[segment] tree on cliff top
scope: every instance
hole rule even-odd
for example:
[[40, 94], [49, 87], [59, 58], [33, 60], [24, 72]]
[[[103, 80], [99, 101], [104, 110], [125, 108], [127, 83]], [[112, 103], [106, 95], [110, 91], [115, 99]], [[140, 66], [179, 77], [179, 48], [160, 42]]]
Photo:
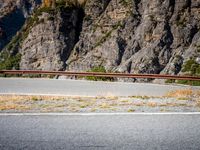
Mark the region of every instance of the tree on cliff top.
[[67, 7], [68, 6], [76, 6], [81, 7], [79, 6], [84, 6], [87, 0], [43, 0], [42, 3], [42, 7], [55, 7], [57, 3], [65, 3]]
[[43, 0], [42, 5], [42, 7], [51, 7], [55, 6], [55, 1], [57, 0]]

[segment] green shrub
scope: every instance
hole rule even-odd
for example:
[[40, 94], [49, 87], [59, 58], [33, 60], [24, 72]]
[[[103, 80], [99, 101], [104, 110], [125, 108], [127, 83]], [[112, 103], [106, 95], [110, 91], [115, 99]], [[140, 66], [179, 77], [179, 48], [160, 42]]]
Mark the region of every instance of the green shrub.
[[56, 8], [62, 8], [66, 7], [66, 1], [64, 0], [57, 0], [56, 3]]
[[[111, 29], [104, 34], [97, 42], [94, 47], [95, 48], [99, 46], [109, 39], [112, 35], [112, 32], [118, 29], [119, 28], [123, 27], [122, 21], [121, 23], [119, 20], [119, 22], [113, 25], [112, 24], [112, 29]], [[97, 27], [102, 27], [97, 25], [96, 26], [93, 30], [93, 32], [95, 32]]]
[[46, 11], [49, 9], [45, 8], [41, 8], [36, 10], [33, 16], [29, 17], [25, 23], [25, 24], [22, 28], [12, 39], [8, 44], [4, 50], [0, 53], [0, 69], [9, 69], [7, 70], [14, 69], [19, 69], [19, 63], [21, 59], [21, 55], [18, 52], [18, 48], [21, 44], [27, 38], [30, 31], [35, 24], [42, 23], [44, 22], [44, 19], [39, 20], [39, 17], [38, 17], [41, 13], [42, 11]]
[[[200, 65], [193, 59], [191, 59], [187, 61], [183, 66], [182, 72], [184, 72], [188, 74], [188, 75], [195, 76], [199, 76], [200, 74]], [[166, 80], [166, 83], [174, 83], [183, 84], [196, 86], [200, 86], [200, 81], [196, 81], [182, 80]]]
[[119, 3], [120, 3], [126, 7], [127, 7], [131, 4], [131, 0], [120, 0]]
[[0, 63], [0, 70], [6, 69], [9, 70], [14, 69], [19, 70], [19, 63], [21, 59], [21, 55], [18, 53], [17, 55], [13, 56], [12, 56], [5, 58], [6, 59], [1, 62]]
[[191, 59], [187, 61], [183, 66], [182, 72], [187, 72], [191, 74], [189, 75], [199, 75], [200, 73], [200, 65], [193, 59]]
[[[90, 76], [86, 77], [87, 80], [96, 81], [113, 81], [114, 79], [110, 77], [99, 77]], [[95, 72], [106, 73], [106, 69], [102, 66], [98, 66], [93, 68], [89, 71], [87, 72]]]
[[55, 9], [54, 9], [50, 7], [42, 7], [38, 9], [37, 9], [34, 14], [36, 15], [34, 16], [41, 16], [43, 12], [51, 14], [54, 14]]
[[113, 31], [114, 30], [111, 30], [107, 32], [104, 36], [99, 39], [99, 41], [97, 41], [96, 45], [95, 43], [95, 48], [99, 46], [103, 43], [109, 38], [110, 38]]
[[168, 79], [164, 82], [167, 83], [175, 83], [176, 80], [172, 79]]
[[187, 85], [198, 86], [200, 86], [200, 81], [196, 81], [184, 80], [179, 80], [169, 79], [164, 82], [166, 83], [175, 83]]
[[178, 84], [182, 84], [194, 86], [200, 86], [200, 81], [196, 81], [182, 80], [178, 80], [177, 82]]
[[50, 16], [50, 18], [49, 16], [47, 20], [52, 21], [55, 19], [53, 16]]

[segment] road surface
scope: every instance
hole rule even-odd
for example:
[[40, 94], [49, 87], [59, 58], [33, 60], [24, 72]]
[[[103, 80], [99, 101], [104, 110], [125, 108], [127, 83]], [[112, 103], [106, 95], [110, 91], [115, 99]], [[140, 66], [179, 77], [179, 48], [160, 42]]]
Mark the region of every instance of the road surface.
[[0, 150], [6, 150], [39, 149], [52, 150], [58, 149], [69, 150], [119, 150], [138, 150], [192, 150], [200, 150], [200, 115], [151, 115], [132, 114], [132, 115], [91, 115], [73, 115], [55, 116], [57, 115], [50, 116], [46, 115], [38, 116], [0, 116]]
[[[143, 95], [150, 96], [162, 96], [166, 94], [166, 93], [170, 91], [180, 89], [189, 88], [191, 87], [185, 86], [180, 86], [164, 85], [144, 83], [125, 83], [119, 82], [115, 83], [111, 82], [97, 82], [85, 81], [69, 80], [65, 80], [43, 79], [33, 79], [11, 78], [0, 78], [0, 94], [25, 94], [36, 95], [54, 95], [77, 96], [142, 96], [140, 95], [145, 96]], [[194, 87], [192, 88], [196, 88], [200, 89], [200, 87]]]

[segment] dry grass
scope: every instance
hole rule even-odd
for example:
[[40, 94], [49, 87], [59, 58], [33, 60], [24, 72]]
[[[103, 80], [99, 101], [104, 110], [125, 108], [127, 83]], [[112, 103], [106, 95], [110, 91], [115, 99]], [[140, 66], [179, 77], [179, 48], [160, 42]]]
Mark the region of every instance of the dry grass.
[[9, 110], [20, 110], [23, 111], [28, 110], [31, 108], [29, 106], [16, 104], [8, 104], [4, 105], [0, 105], [0, 111]]
[[112, 107], [107, 103], [103, 103], [99, 105], [99, 108], [104, 109], [110, 109]]
[[68, 107], [68, 110], [72, 112], [78, 112], [79, 110], [79, 108], [75, 107]]
[[127, 112], [135, 112], [135, 110], [133, 109], [128, 109]]
[[172, 91], [166, 94], [166, 97], [174, 98], [178, 98], [180, 100], [186, 100], [191, 97], [197, 98], [200, 97], [200, 90], [185, 89], [181, 90], [178, 90]]
[[[172, 98], [176, 98], [178, 100], [185, 100], [187, 101], [191, 99], [192, 100], [197, 104], [194, 106], [199, 107], [200, 107], [200, 90], [184, 89], [186, 90], [178, 90], [167, 93], [167, 95], [165, 96]], [[192, 105], [188, 105], [185, 103], [183, 104], [179, 104], [179, 106], [183, 106], [192, 107]], [[175, 106], [177, 106], [176, 104]]]
[[196, 104], [197, 107], [200, 107], [200, 100], [198, 100]]
[[[142, 108], [147, 109], [154, 109], [154, 107], [160, 107], [160, 109], [165, 109], [171, 107], [200, 107], [200, 101], [199, 97], [200, 95], [200, 91], [190, 91], [185, 90], [183, 91], [176, 91], [169, 93], [167, 98], [171, 97], [175, 97], [180, 100], [186, 100], [184, 101], [172, 101], [171, 99], [163, 102], [159, 100], [157, 101], [151, 97], [144, 96], [126, 97], [116, 97], [112, 96], [106, 97], [74, 97], [52, 96], [33, 96], [11, 95], [0, 95], [0, 111], [8, 111], [27, 112], [25, 111], [32, 112], [83, 112], [81, 111], [88, 112], [118, 111], [132, 112]], [[197, 98], [193, 101], [188, 102], [187, 96], [192, 94], [199, 98]], [[128, 109], [131, 107], [133, 109]]]
[[163, 103], [159, 104], [161, 103], [151, 102], [145, 102], [141, 103], [134, 103], [133, 106], [137, 106], [140, 107], [144, 106], [153, 107], [182, 107], [187, 106], [188, 107], [192, 107], [192, 105], [189, 105], [185, 103]]
[[108, 95], [109, 96], [105, 95], [107, 96], [96, 96], [95, 99], [99, 99], [106, 100], [104, 99], [109, 100], [118, 100], [120, 98], [116, 96], [112, 96]]
[[97, 110], [97, 108], [93, 108], [89, 111], [94, 112], [98, 111]]
[[161, 112], [165, 112], [166, 110], [162, 108], [163, 109], [160, 109]]
[[149, 102], [148, 101], [147, 106], [152, 107], [157, 107], [159, 105], [157, 103], [153, 102]]
[[91, 105], [86, 103], [79, 106], [81, 108], [86, 108], [90, 106]]
[[163, 108], [159, 110], [162, 112], [170, 112], [170, 110], [169, 109], [165, 109]]
[[146, 104], [150, 107], [157, 107], [155, 106], [160, 107], [192, 107], [192, 105], [189, 105], [185, 103], [165, 103], [161, 104], [153, 103], [148, 103], [150, 104]]
[[36, 108], [44, 109], [44, 110], [63, 107], [65, 106], [62, 104], [43, 104], [39, 104], [40, 101], [55, 101], [62, 100], [66, 99], [66, 97], [52, 96], [31, 96], [13, 95], [1, 95], [0, 98], [0, 111], [8, 110], [12, 110], [23, 111], [30, 110]]
[[144, 100], [145, 99], [150, 99], [152, 97], [146, 96], [132, 96], [129, 98], [142, 99]]
[[129, 100], [120, 100], [121, 103], [129, 103]]
[[139, 103], [133, 103], [133, 105], [140, 107], [140, 106], [144, 106], [146, 104], [143, 102]]
[[183, 89], [185, 90], [180, 90], [172, 91], [168, 93], [167, 94], [168, 97], [177, 97], [190, 96], [194, 93], [193, 92], [191, 89]]
[[189, 100], [189, 97], [178, 97], [177, 100], [185, 100], [185, 101]]
[[67, 97], [57, 96], [32, 96], [16, 95], [1, 95], [0, 97], [0, 101], [25, 101], [23, 100], [32, 101], [47, 100], [62, 100], [67, 99]]
[[155, 99], [155, 98], [159, 99], [163, 99], [165, 97], [157, 96], [148, 96], [144, 95], [146, 96], [130, 96], [129, 98], [139, 99], [144, 100]]

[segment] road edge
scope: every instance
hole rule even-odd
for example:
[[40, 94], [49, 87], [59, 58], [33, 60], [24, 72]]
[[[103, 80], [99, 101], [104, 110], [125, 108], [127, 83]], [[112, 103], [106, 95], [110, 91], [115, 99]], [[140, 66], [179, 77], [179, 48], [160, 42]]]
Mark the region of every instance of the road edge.
[[149, 116], [154, 115], [200, 115], [200, 112], [169, 112], [165, 113], [0, 113], [0, 116], [118, 116], [135, 115], [151, 115]]

